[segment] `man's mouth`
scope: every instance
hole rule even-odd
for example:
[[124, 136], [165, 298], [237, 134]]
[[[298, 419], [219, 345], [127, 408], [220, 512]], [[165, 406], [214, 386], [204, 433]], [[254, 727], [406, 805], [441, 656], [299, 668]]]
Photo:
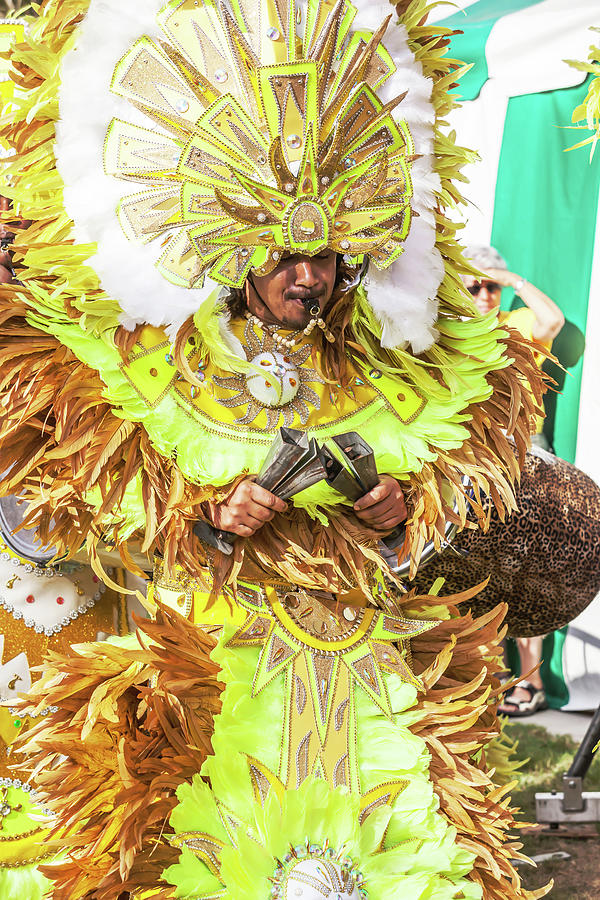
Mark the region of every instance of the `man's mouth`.
[[308, 310], [317, 305], [320, 309], [320, 295], [315, 296], [311, 294], [305, 295], [288, 294], [284, 298], [287, 302], [291, 302]]

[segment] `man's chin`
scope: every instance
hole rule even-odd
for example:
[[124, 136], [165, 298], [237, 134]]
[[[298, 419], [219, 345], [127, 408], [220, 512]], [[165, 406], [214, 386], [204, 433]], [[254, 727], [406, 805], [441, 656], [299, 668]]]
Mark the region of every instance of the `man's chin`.
[[283, 326], [296, 329], [305, 328], [311, 320], [312, 316], [309, 309], [305, 305], [295, 301], [289, 301], [285, 303], [285, 307], [282, 312], [281, 321]]
[[493, 311], [499, 309], [499, 303], [490, 302], [485, 304], [483, 303], [475, 304], [477, 307], [481, 315], [486, 315]]

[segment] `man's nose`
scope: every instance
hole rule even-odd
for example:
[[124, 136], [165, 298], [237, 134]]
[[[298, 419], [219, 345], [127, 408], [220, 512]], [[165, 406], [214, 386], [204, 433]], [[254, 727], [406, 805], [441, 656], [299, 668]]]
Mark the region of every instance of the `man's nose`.
[[309, 257], [297, 262], [296, 267], [295, 278], [296, 284], [304, 287], [311, 288], [315, 286], [319, 283], [319, 278], [317, 268]]

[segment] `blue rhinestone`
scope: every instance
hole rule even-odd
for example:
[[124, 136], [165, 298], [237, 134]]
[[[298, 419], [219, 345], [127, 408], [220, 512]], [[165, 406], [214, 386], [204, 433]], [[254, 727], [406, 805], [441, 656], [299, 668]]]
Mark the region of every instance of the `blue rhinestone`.
[[174, 364], [175, 364], [173, 355], [169, 353], [168, 352], [165, 356], [165, 360], [169, 365], [174, 366]]
[[378, 379], [382, 377], [382, 373], [380, 370], [376, 369], [371, 369], [369, 373], [369, 376], [373, 379]]

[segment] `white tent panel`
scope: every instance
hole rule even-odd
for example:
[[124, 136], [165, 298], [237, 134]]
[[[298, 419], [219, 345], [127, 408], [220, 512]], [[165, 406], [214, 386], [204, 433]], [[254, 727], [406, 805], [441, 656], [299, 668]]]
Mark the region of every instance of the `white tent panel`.
[[570, 624], [563, 651], [563, 669], [570, 696], [569, 702], [563, 709], [570, 711], [578, 711], [596, 709], [600, 696], [600, 636], [598, 632], [598, 623], [600, 615], [600, 597], [597, 597], [587, 609]]
[[[597, 218], [593, 263], [586, 330], [586, 346], [584, 356], [578, 426], [576, 464], [600, 485], [600, 302], [600, 213]], [[571, 152], [586, 153], [585, 149]]]
[[600, 21], [600, 0], [577, 0], [565, 9], [565, 0], [544, 0], [535, 5], [501, 17], [492, 27], [486, 46], [486, 57], [490, 79], [498, 79], [509, 97], [572, 86], [579, 84], [584, 80], [585, 74], [567, 65], [565, 59], [586, 59], [591, 41], [590, 25]]
[[483, 87], [477, 100], [467, 102], [450, 114], [449, 121], [456, 130], [459, 144], [477, 150], [481, 159], [466, 166], [463, 171], [470, 183], [464, 187], [464, 194], [470, 203], [460, 211], [460, 219], [465, 221], [465, 228], [460, 234], [461, 242], [467, 245], [484, 245], [490, 243], [492, 227], [496, 184], [508, 97], [496, 81], [488, 81]]

